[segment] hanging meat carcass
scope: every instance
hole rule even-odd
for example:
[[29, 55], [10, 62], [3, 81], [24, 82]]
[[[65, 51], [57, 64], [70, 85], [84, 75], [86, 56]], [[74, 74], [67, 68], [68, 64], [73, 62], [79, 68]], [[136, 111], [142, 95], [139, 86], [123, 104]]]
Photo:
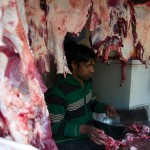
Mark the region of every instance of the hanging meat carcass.
[[[139, 50], [137, 55], [143, 55], [144, 52], [144, 56], [140, 56], [140, 60], [149, 58], [146, 44], [143, 48], [144, 43], [141, 45], [139, 44], [144, 42], [141, 36], [139, 34], [138, 41], [135, 34], [133, 35], [134, 31], [133, 24], [135, 26], [134, 8], [137, 21], [137, 36], [141, 31], [140, 24], [140, 19], [139, 15], [146, 15], [141, 13], [141, 8], [148, 12], [149, 4], [144, 5], [136, 5], [133, 9], [133, 4], [128, 0], [86, 0], [84, 1], [80, 0], [76, 1], [70, 0], [64, 0], [60, 1], [56, 0], [46, 0], [48, 7], [49, 11], [47, 17], [48, 41], [47, 40], [45, 12], [40, 9], [40, 0], [26, 0], [26, 10], [28, 23], [30, 27], [30, 32], [31, 46], [34, 52], [34, 55], [37, 61], [36, 61], [40, 69], [41, 73], [49, 71], [49, 52], [55, 57], [55, 62], [57, 65], [57, 73], [65, 73], [69, 72], [63, 50], [63, 44], [64, 38], [67, 32], [77, 35], [82, 30], [84, 25], [85, 25], [89, 15], [91, 14], [91, 21], [90, 30], [92, 31], [91, 40], [92, 44], [95, 49], [101, 50], [103, 60], [105, 63], [108, 59], [109, 52], [114, 50], [118, 52], [119, 58], [124, 62], [121, 64], [125, 64], [134, 53], [134, 46], [136, 45]], [[125, 78], [125, 72], [123, 68], [122, 70], [123, 74], [122, 75], [123, 81]], [[91, 7], [91, 1], [93, 7], [92, 11], [89, 11]], [[141, 23], [145, 25], [144, 21]], [[145, 20], [149, 19], [148, 16]], [[40, 15], [35, 15], [38, 13]]]
[[[134, 42], [132, 32], [132, 21], [133, 23], [132, 14], [134, 13], [133, 9], [133, 5], [127, 0], [122, 0], [124, 1], [118, 0], [115, 1], [111, 0], [93, 0], [93, 10], [92, 12], [90, 30], [92, 31], [91, 40], [92, 44], [95, 49], [102, 49], [102, 53], [103, 53], [102, 57], [104, 62], [107, 61], [108, 57], [110, 51], [114, 50], [118, 51], [121, 60], [127, 61], [132, 55], [134, 52]], [[100, 47], [103, 45], [103, 48]]]
[[150, 35], [149, 37], [150, 33], [150, 2], [145, 2], [147, 3], [139, 4], [135, 5], [134, 7], [135, 11], [136, 25], [136, 46], [137, 54], [139, 58], [141, 61], [142, 62], [148, 64], [150, 63], [150, 45], [149, 47]]
[[0, 137], [19, 143], [32, 145], [42, 150], [46, 150], [50, 149], [53, 150], [57, 150], [55, 143], [52, 138], [51, 128], [50, 124], [48, 111], [45, 103], [43, 94], [42, 89], [38, 80], [39, 76], [34, 64], [34, 60], [30, 50], [27, 35], [27, 25], [25, 21], [21, 15], [25, 16], [25, 12], [19, 12], [25, 10], [19, 8], [24, 6], [24, 0], [0, 0], [0, 55], [0, 118]]
[[70, 72], [68, 69], [65, 56], [64, 55], [63, 44], [65, 36], [67, 32], [73, 33], [74, 35], [78, 35], [79, 33], [83, 28], [89, 16], [89, 13], [91, 5], [91, 0], [60, 0], [47, 0], [47, 4], [49, 7], [49, 12], [47, 17], [47, 21], [48, 25], [47, 24], [48, 30], [48, 48], [50, 51], [53, 56], [54, 54], [55, 60], [56, 65], [57, 63], [57, 73], [62, 73], [66, 74], [66, 73]]
[[27, 20], [29, 31], [29, 37], [30, 45], [33, 51], [34, 56], [38, 69], [40, 72], [41, 73], [49, 72], [50, 70], [50, 58], [49, 53], [47, 47], [47, 34], [46, 17], [46, 9], [45, 11], [40, 8], [40, 0], [26, 0], [25, 7], [26, 12]]
[[98, 50], [101, 55], [102, 53], [102, 58], [103, 62], [107, 62], [109, 54], [112, 51], [117, 51], [118, 53], [119, 58], [122, 62], [122, 72], [121, 85], [126, 78], [125, 73], [125, 69], [126, 63], [129, 59], [134, 53], [134, 48], [133, 27], [132, 29], [134, 23], [135, 25], [134, 12], [134, 11], [132, 3], [131, 4], [129, 0], [115, 0], [117, 1], [111, 0], [93, 0], [93, 9], [91, 17], [91, 21], [90, 30], [92, 31], [91, 40], [91, 41], [93, 48]]

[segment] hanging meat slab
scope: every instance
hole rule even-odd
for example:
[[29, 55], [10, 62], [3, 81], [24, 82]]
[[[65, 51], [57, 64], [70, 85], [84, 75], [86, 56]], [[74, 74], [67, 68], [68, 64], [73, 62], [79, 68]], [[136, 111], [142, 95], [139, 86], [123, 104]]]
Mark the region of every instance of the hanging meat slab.
[[68, 32], [73, 33], [76, 37], [83, 28], [89, 16], [89, 12], [91, 5], [91, 1], [89, 0], [77, 0], [79, 1], [71, 0], [47, 0], [47, 4], [49, 7], [49, 12], [47, 17], [47, 21], [48, 25], [47, 24], [48, 30], [48, 48], [50, 51], [53, 56], [54, 54], [55, 60], [56, 65], [57, 63], [57, 73], [62, 73], [66, 74], [66, 73], [70, 72], [67, 65], [66, 59], [64, 55], [63, 44], [66, 33]]
[[[32, 145], [36, 147], [41, 150], [46, 150], [50, 149], [53, 150], [57, 150], [56, 145], [52, 138], [51, 128], [50, 124], [48, 111], [44, 100], [44, 96], [42, 91], [41, 84], [38, 80], [39, 76], [34, 64], [33, 56], [29, 47], [28, 37], [27, 36], [26, 24], [23, 26], [23, 20], [19, 12], [20, 10], [19, 6], [24, 6], [17, 3], [24, 3], [24, 0], [0, 0], [0, 28], [1, 26], [0, 35], [0, 44], [0, 81], [0, 137], [19, 143], [23, 144]], [[25, 12], [21, 14], [25, 14]]]
[[[91, 24], [90, 29], [92, 33], [91, 39], [93, 47], [98, 50], [102, 48], [102, 54], [103, 60], [105, 63], [108, 59], [109, 52], [114, 50], [117, 51], [120, 59], [126, 61], [131, 57], [134, 52], [134, 42], [132, 32], [132, 19], [133, 7], [131, 3], [126, 0], [121, 1], [119, 0], [115, 1], [111, 0], [93, 0], [93, 9], [91, 19]], [[103, 48], [100, 47], [103, 45]]]
[[41, 73], [49, 72], [50, 70], [50, 58], [49, 53], [47, 47], [47, 34], [46, 17], [46, 9], [45, 11], [40, 8], [40, 0], [26, 0], [25, 6], [27, 22], [28, 23], [29, 35], [29, 40], [31, 48], [33, 51], [34, 56], [38, 69], [40, 72]]
[[150, 33], [150, 2], [145, 2], [147, 3], [139, 4], [135, 5], [134, 7], [135, 11], [136, 25], [136, 44], [137, 54], [141, 61], [142, 62], [148, 64], [150, 63], [150, 45], [149, 43], [150, 39], [150, 35], [149, 37]]

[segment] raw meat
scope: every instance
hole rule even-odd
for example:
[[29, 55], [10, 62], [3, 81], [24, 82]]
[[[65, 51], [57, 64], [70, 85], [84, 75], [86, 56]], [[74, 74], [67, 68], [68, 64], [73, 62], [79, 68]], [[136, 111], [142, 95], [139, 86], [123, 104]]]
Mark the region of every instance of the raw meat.
[[[150, 128], [148, 126], [140, 124], [134, 124], [130, 125], [127, 127], [129, 131], [128, 132], [125, 136], [124, 139], [119, 140], [115, 140], [112, 138], [108, 136], [101, 132], [101, 133], [98, 134], [104, 134], [102, 135], [106, 137], [105, 143], [106, 142], [105, 150], [117, 150], [122, 147], [127, 147], [130, 145], [131, 146], [135, 141], [148, 140], [150, 139], [150, 134], [149, 136], [150, 130]], [[126, 148], [122, 148], [124, 149]]]
[[73, 33], [74, 35], [78, 35], [79, 33], [83, 28], [89, 16], [89, 12], [91, 5], [91, 0], [77, 0], [79, 1], [71, 0], [47, 0], [47, 4], [49, 7], [49, 12], [47, 17], [47, 21], [48, 25], [47, 24], [48, 30], [48, 48], [50, 51], [53, 56], [54, 54], [55, 60], [56, 65], [57, 63], [57, 73], [62, 73], [66, 74], [66, 73], [70, 72], [67, 66], [67, 64], [66, 59], [64, 55], [63, 44], [65, 36], [67, 32]]
[[103, 44], [103, 42], [107, 37], [111, 29], [109, 26], [110, 19], [109, 14], [109, 9], [107, 5], [107, 1], [105, 0], [93, 0], [93, 7], [92, 14], [91, 18], [90, 31], [92, 31], [92, 44], [94, 45], [98, 44], [98, 45], [97, 49], [98, 48]]
[[4, 0], [6, 1], [0, 0], [0, 28], [1, 26], [0, 35], [0, 69], [1, 67], [0, 74], [0, 137], [19, 143], [32, 145], [42, 150], [57, 150], [55, 143], [52, 138], [51, 128], [50, 124], [48, 111], [44, 100], [44, 96], [38, 80], [38, 72], [37, 72], [34, 64], [34, 60], [30, 50], [28, 41], [27, 32], [22, 24], [24, 19], [19, 15], [20, 6], [19, 1], [23, 4], [23, 0]]
[[134, 53], [134, 48], [133, 27], [134, 23], [135, 25], [134, 11], [133, 4], [128, 0], [117, 0], [115, 1], [111, 0], [93, 0], [93, 9], [91, 17], [91, 21], [90, 30], [92, 31], [91, 40], [92, 45], [95, 50], [99, 50], [97, 52], [98, 58], [101, 54], [103, 62], [107, 62], [109, 54], [112, 51], [117, 51], [118, 55], [117, 55], [121, 61], [122, 65], [122, 73], [121, 84], [119, 85], [123, 85], [122, 84], [126, 78], [125, 73], [125, 69], [126, 63], [129, 59]]
[[1, 138], [0, 139], [0, 149], [3, 150], [38, 150], [38, 149], [30, 145], [21, 144], [13, 141], [8, 140]]
[[49, 72], [50, 70], [50, 58], [49, 53], [47, 47], [47, 34], [46, 17], [46, 9], [44, 12], [40, 7], [40, 0], [26, 0], [26, 6], [25, 4], [26, 11], [27, 21], [29, 29], [29, 39], [31, 48], [33, 51], [34, 56], [36, 63], [37, 66], [41, 74], [42, 73]]
[[121, 143], [121, 142], [116, 140], [111, 137], [106, 135], [104, 132], [100, 132], [99, 134], [104, 137], [105, 137], [105, 141], [106, 145], [105, 146], [105, 150], [118, 150]]
[[[90, 29], [92, 33], [91, 39], [93, 47], [98, 50], [100, 49], [102, 52], [103, 61], [105, 62], [108, 60], [108, 56], [110, 52], [110, 51], [114, 50], [118, 51], [119, 57], [121, 60], [126, 61], [131, 57], [134, 52], [134, 47], [132, 31], [132, 18], [133, 8], [132, 4], [127, 1], [129, 0], [122, 0], [124, 1], [118, 0], [115, 1], [111, 0], [93, 0], [93, 9], [91, 18], [91, 22]], [[103, 45], [103, 48], [100, 47]]]
[[136, 43], [137, 54], [141, 61], [142, 62], [148, 64], [150, 63], [149, 58], [150, 60], [150, 45], [149, 47], [150, 35], [149, 37], [150, 33], [150, 2], [145, 2], [147, 3], [139, 4], [135, 5], [134, 7], [135, 11], [136, 25], [136, 32], [137, 36]]

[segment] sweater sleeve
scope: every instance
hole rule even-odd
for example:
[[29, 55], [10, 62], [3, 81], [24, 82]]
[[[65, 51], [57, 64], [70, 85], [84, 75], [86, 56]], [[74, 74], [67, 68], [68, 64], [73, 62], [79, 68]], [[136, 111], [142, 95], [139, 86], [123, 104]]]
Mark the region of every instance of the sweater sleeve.
[[50, 114], [50, 118], [51, 122], [52, 130], [53, 135], [65, 136], [72, 137], [76, 137], [80, 136], [80, 124], [76, 123], [73, 123], [64, 119], [65, 113], [66, 113], [67, 105], [66, 101], [65, 100], [65, 95], [58, 89], [56, 88], [50, 92], [49, 97], [49, 103], [47, 103], [48, 109]]

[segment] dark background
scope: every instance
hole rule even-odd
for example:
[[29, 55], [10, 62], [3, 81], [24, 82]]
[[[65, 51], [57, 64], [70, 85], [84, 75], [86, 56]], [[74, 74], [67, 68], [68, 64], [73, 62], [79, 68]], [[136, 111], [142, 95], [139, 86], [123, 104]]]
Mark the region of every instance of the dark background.
[[139, 3], [143, 3], [150, 0], [132, 0], [132, 2], [136, 4]]

